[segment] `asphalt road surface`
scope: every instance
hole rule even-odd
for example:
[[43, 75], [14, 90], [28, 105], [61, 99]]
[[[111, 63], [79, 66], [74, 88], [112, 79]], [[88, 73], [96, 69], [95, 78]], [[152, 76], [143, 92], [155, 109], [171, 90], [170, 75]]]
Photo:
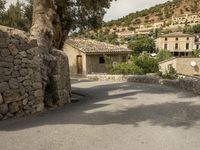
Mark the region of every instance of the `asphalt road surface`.
[[194, 95], [190, 93], [172, 88], [156, 85], [151, 85], [134, 83], [112, 82], [102, 82], [78, 81], [73, 83], [73, 91], [85, 96], [79, 96], [79, 101], [75, 101], [76, 103], [69, 104], [61, 108], [54, 110], [31, 116], [15, 119], [0, 122], [0, 150], [200, 150], [200, 97]]

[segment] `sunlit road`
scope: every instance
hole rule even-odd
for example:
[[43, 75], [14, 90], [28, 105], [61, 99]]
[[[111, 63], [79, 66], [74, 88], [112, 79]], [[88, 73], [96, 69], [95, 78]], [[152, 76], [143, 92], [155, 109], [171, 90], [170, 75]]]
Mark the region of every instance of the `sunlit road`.
[[73, 91], [85, 96], [81, 98], [78, 102], [70, 104], [56, 110], [50, 111], [32, 116], [0, 122], [0, 150], [200, 150], [200, 98], [190, 93], [171, 88], [158, 85], [150, 85], [134, 83], [98, 82], [92, 82], [86, 81], [78, 82], [73, 82]]

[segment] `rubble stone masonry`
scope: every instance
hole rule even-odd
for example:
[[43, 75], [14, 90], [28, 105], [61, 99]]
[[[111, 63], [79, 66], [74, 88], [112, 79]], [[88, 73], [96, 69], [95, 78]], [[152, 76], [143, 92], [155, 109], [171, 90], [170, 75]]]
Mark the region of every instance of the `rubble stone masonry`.
[[[46, 86], [48, 82], [48, 75], [44, 73], [48, 68], [48, 64], [45, 64], [44, 59], [45, 55], [41, 55], [41, 52], [37, 46], [37, 42], [34, 40], [29, 40], [29, 35], [22, 31], [2, 26], [0, 26], [0, 120], [9, 118], [14, 117], [18, 117], [35, 113], [43, 111], [45, 107]], [[52, 52], [56, 55], [51, 57], [54, 58], [55, 68], [58, 68], [52, 71], [52, 79], [55, 84], [55, 104], [59, 106], [71, 101], [70, 100], [70, 84], [69, 75], [68, 60], [66, 56], [61, 51], [55, 50]], [[63, 80], [63, 82], [60, 81]]]

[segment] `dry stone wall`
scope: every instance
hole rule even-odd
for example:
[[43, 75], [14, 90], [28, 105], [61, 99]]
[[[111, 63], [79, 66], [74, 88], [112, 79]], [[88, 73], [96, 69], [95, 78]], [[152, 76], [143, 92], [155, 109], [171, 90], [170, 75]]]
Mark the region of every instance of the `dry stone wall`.
[[171, 86], [171, 87], [183, 89], [194, 93], [200, 95], [200, 79], [188, 78], [182, 78], [175, 80], [162, 79], [158, 77], [154, 76], [142, 75], [117, 75], [99, 74], [90, 74], [92, 75], [87, 75], [87, 78], [91, 80], [108, 81], [117, 81], [130, 82], [134, 82], [150, 84], [159, 84], [167, 86]]
[[[37, 46], [37, 42], [33, 40], [29, 40], [29, 35], [22, 31], [2, 26], [0, 26], [0, 120], [15, 117], [36, 113], [44, 110], [45, 104], [46, 87], [48, 80], [48, 65], [50, 65], [45, 63], [44, 59], [45, 55], [41, 55], [41, 52]], [[56, 100], [56, 104], [59, 103], [60, 105], [66, 103], [70, 101], [70, 85], [68, 67], [68, 61], [66, 56], [62, 55], [58, 52], [55, 52], [59, 50], [53, 50], [56, 54], [55, 58], [52, 54], [55, 66], [57, 63], [57, 66], [61, 64], [61, 67], [66, 67], [65, 72], [65, 78], [62, 73], [62, 77], [57, 76], [63, 71], [60, 70], [55, 72], [53, 68], [54, 73], [53, 75], [56, 79], [54, 84], [58, 84], [57, 92], [59, 96]], [[66, 79], [66, 81], [60, 88], [61, 79]]]

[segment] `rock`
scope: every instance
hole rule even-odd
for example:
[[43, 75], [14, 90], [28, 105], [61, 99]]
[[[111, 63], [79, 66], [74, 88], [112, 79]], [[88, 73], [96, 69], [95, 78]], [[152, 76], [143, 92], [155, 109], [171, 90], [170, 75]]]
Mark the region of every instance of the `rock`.
[[24, 57], [28, 56], [26, 55], [28, 54], [24, 51], [18, 53], [20, 54], [20, 55]]
[[16, 117], [20, 117], [24, 116], [24, 112], [21, 110], [16, 113]]
[[0, 114], [3, 114], [4, 115], [8, 113], [8, 105], [6, 104], [2, 104], [4, 105], [0, 105]]
[[19, 51], [16, 46], [17, 45], [11, 44], [9, 44], [8, 48], [10, 52], [13, 56], [17, 55]]
[[44, 94], [43, 90], [37, 90], [36, 92], [35, 90], [34, 96], [36, 97], [40, 97], [44, 96]]
[[14, 65], [19, 65], [23, 62], [19, 59], [15, 59], [14, 61]]
[[3, 104], [4, 101], [1, 93], [0, 94], [0, 105]]
[[20, 73], [17, 71], [13, 71], [12, 73], [12, 77], [16, 77], [15, 78], [20, 76]]
[[36, 111], [39, 112], [43, 111], [44, 109], [44, 104], [42, 102], [40, 105], [39, 103], [36, 107]]
[[41, 73], [37, 72], [35, 72], [34, 75], [34, 81], [37, 82], [41, 82], [42, 80], [42, 78]]
[[27, 97], [26, 99], [24, 99], [22, 103], [24, 104], [22, 105], [27, 105], [28, 101]]
[[5, 103], [8, 104], [12, 102], [16, 102], [21, 100], [24, 99], [25, 95], [23, 96], [20, 95], [18, 90], [10, 90], [5, 92], [4, 91], [3, 98]]
[[5, 91], [9, 90], [9, 87], [8, 83], [4, 82], [3, 82], [1, 83], [0, 84], [0, 93], [4, 93]]
[[11, 74], [13, 70], [13, 69], [8, 68], [4, 68], [3, 70], [5, 75], [7, 76], [11, 75]]
[[4, 119], [3, 118], [3, 115], [1, 113], [0, 115], [0, 120]]
[[20, 71], [20, 75], [24, 76], [28, 75], [28, 69], [21, 69]]
[[8, 62], [13, 63], [14, 61], [14, 57], [13, 56], [9, 56], [4, 59], [7, 63]]
[[42, 83], [38, 82], [34, 83], [33, 84], [33, 88], [36, 89], [42, 89]]
[[1, 51], [1, 55], [2, 57], [6, 57], [10, 55], [10, 51], [7, 49], [2, 49]]
[[20, 85], [19, 91], [20, 89], [20, 94], [23, 96], [24, 95], [26, 91], [23, 85]]
[[13, 113], [11, 114], [18, 112], [19, 111], [19, 107], [18, 103], [14, 102], [16, 103], [13, 103], [9, 104], [9, 109], [10, 113]]
[[24, 86], [31, 86], [32, 84], [31, 80], [25, 80], [23, 83]]
[[18, 89], [19, 87], [18, 80], [13, 78], [9, 80], [9, 85], [11, 89]]

